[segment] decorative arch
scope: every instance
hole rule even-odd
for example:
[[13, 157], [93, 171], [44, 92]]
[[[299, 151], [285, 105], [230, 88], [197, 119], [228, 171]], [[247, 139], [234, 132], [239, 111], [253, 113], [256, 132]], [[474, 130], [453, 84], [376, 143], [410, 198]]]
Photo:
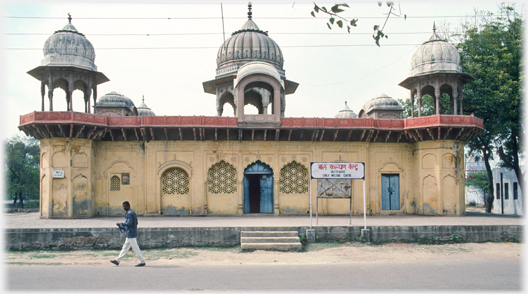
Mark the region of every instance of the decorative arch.
[[457, 186], [455, 177], [451, 175], [445, 175], [442, 180], [442, 190], [443, 210], [443, 214], [447, 214], [451, 215], [456, 214], [458, 209], [457, 205], [459, 198], [457, 191]]
[[235, 167], [223, 160], [220, 161], [209, 168], [208, 173], [208, 181], [207, 179], [208, 192], [215, 194], [231, 194], [237, 192], [237, 173]]
[[442, 157], [442, 168], [447, 169], [456, 168], [457, 166], [456, 158], [454, 154], [450, 153], [444, 153]]
[[309, 173], [307, 168], [303, 165], [294, 160], [291, 162], [283, 166], [280, 171], [279, 188], [280, 192], [286, 194], [303, 194], [308, 192], [309, 188]]
[[435, 155], [431, 153], [426, 153], [422, 158], [422, 169], [432, 169], [436, 168], [437, 164], [437, 160], [436, 155]]
[[188, 195], [190, 190], [190, 177], [186, 171], [178, 167], [173, 167], [165, 170], [161, 175], [161, 187], [162, 195], [169, 195], [173, 194], [182, 195]]
[[248, 165], [244, 170], [244, 174], [273, 174], [273, 169], [267, 164], [259, 160], [256, 161]]
[[226, 90], [220, 97], [217, 101], [217, 112], [218, 116], [222, 116], [224, 109], [224, 105], [227, 103], [231, 105], [232, 106], [234, 111], [233, 116], [236, 116], [236, 100], [235, 102], [233, 91], [229, 90]]
[[69, 162], [64, 151], [58, 151], [52, 154], [52, 166], [55, 167], [65, 167], [69, 166]]
[[378, 168], [378, 173], [401, 173], [404, 177], [405, 173], [403, 167], [399, 164], [393, 161], [387, 161], [383, 163], [382, 163], [379, 169]]
[[166, 162], [162, 164], [158, 167], [158, 176], [162, 175], [165, 171], [171, 168], [180, 168], [186, 172], [189, 176], [190, 177], [192, 177], [192, 166], [183, 161], [175, 159], [176, 160], [171, 160]]
[[423, 178], [422, 183], [423, 210], [424, 214], [438, 214], [438, 186], [437, 179], [430, 174]]
[[109, 164], [103, 173], [103, 175], [106, 179], [109, 170], [115, 165], [119, 163], [123, 163], [127, 165], [130, 170], [135, 174], [135, 170], [129, 162], [121, 160], [116, 160]]

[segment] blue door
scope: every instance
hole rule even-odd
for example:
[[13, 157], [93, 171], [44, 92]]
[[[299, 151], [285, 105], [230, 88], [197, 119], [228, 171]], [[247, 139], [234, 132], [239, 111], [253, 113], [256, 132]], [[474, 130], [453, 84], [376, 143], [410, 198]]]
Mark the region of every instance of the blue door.
[[263, 213], [273, 213], [273, 176], [271, 175], [261, 175], [260, 178], [260, 212]]
[[382, 174], [382, 210], [400, 210], [400, 204], [399, 183], [399, 174]]
[[243, 197], [244, 204], [243, 202], [244, 213], [273, 213], [273, 209], [274, 205], [273, 200], [273, 171], [269, 166], [259, 161], [258, 161], [247, 167], [244, 172], [243, 185], [244, 196]]

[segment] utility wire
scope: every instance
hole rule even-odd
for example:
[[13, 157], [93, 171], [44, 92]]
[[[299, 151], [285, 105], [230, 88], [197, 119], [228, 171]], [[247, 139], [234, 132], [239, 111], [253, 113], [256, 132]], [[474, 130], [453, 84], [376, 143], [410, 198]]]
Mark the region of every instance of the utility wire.
[[[206, 46], [202, 47], [138, 47], [132, 48], [134, 47], [110, 48], [97, 48], [96, 51], [103, 50], [173, 50], [190, 49], [194, 50], [199, 49], [218, 49], [218, 46], [213, 47], [211, 46]], [[374, 44], [351, 44], [349, 45], [312, 45], [290, 46], [279, 46], [282, 48], [314, 48], [337, 47], [378, 47]], [[422, 44], [384, 44], [384, 47], [395, 46], [395, 47], [410, 46], [417, 46]], [[42, 48], [4, 48], [4, 50], [11, 50], [9, 51], [18, 50], [25, 50], [29, 51], [34, 50], [42, 50]]]
[[[108, 34], [96, 34], [83, 33], [84, 35], [89, 36], [152, 36], [184, 36], [207, 35], [219, 35], [223, 33], [136, 33], [124, 34], [120, 33]], [[330, 35], [328, 36], [337, 35], [372, 35], [372, 33], [349, 33], [345, 32], [341, 33], [299, 33], [292, 32], [288, 33], [272, 33], [272, 35]], [[4, 33], [4, 35], [13, 36], [37, 36], [41, 35], [50, 36], [50, 33]], [[429, 30], [428, 32], [415, 32], [393, 33], [388, 33], [391, 35], [405, 35], [428, 34], [432, 34]]]

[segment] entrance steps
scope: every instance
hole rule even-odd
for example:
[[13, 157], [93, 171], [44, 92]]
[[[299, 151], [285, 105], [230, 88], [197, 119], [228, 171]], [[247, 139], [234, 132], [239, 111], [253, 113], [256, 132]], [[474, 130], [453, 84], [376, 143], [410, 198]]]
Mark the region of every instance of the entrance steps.
[[298, 251], [302, 250], [302, 245], [297, 231], [241, 231], [241, 250], [261, 250], [284, 251]]

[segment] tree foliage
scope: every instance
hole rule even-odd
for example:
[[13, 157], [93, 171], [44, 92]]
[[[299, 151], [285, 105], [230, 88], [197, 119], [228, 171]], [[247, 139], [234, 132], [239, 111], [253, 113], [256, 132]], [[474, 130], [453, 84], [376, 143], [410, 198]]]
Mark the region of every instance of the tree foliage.
[[[311, 14], [314, 18], [320, 12], [330, 17], [327, 23], [327, 27], [331, 30], [335, 24], [340, 28], [346, 27], [349, 34], [352, 27], [356, 27], [357, 25], [358, 19], [348, 19], [340, 15], [340, 13], [344, 12], [346, 9], [351, 7], [346, 3], [333, 5], [329, 10], [324, 6], [319, 6], [314, 2], [314, 8]], [[377, 46], [379, 47], [380, 39], [389, 37], [383, 31], [388, 20], [392, 16], [400, 17], [402, 12], [396, 13], [396, 9], [393, 1], [387, 1], [386, 4], [389, 9], [387, 16], [383, 25], [380, 30], [380, 25], [374, 25], [373, 30], [373, 37]], [[382, 2], [378, 1], [378, 6], [382, 6]], [[406, 15], [404, 14], [404, 18], [406, 19]]]
[[[422, 107], [421, 116], [428, 116], [435, 115], [435, 106], [433, 97], [427, 94], [422, 96], [421, 103], [421, 109]], [[446, 93], [442, 93], [439, 103], [440, 107], [440, 114], [453, 114], [453, 107], [450, 96]], [[403, 109], [403, 118], [407, 118], [411, 117], [411, 100], [408, 98], [404, 100], [402, 99], [396, 99], [402, 105]], [[418, 117], [419, 112], [418, 111], [417, 102], [415, 98], [414, 104], [415, 102], [414, 113], [414, 117]]]
[[468, 174], [466, 178], [465, 183], [466, 186], [470, 186], [482, 192], [484, 194], [482, 195], [487, 195], [488, 191], [488, 176], [487, 172], [475, 172], [477, 173], [472, 173]]
[[[473, 151], [481, 154], [490, 174], [489, 160], [493, 158], [493, 153], [498, 154], [504, 166], [514, 170], [522, 190], [524, 186], [524, 179], [520, 169], [519, 154], [522, 150], [521, 137], [523, 133], [521, 102], [522, 80], [521, 59], [523, 36], [522, 28], [524, 22], [513, 6], [501, 5], [498, 15], [490, 13], [480, 16], [482, 20], [481, 24], [466, 23], [463, 27], [463, 32], [460, 36], [461, 41], [458, 45], [461, 58], [461, 65], [465, 71], [475, 77], [474, 81], [465, 85], [463, 92], [464, 114], [472, 114], [484, 120], [485, 132], [470, 141], [467, 146]], [[488, 197], [493, 198], [493, 187], [490, 175]], [[487, 202], [493, 202], [490, 198]]]
[[7, 178], [6, 194], [9, 199], [14, 195], [16, 204], [16, 198], [20, 200], [21, 207], [23, 207], [23, 199], [27, 192], [28, 199], [39, 199], [39, 193], [40, 156], [40, 148], [39, 141], [30, 137], [14, 136], [4, 142], [5, 148], [5, 174]]

